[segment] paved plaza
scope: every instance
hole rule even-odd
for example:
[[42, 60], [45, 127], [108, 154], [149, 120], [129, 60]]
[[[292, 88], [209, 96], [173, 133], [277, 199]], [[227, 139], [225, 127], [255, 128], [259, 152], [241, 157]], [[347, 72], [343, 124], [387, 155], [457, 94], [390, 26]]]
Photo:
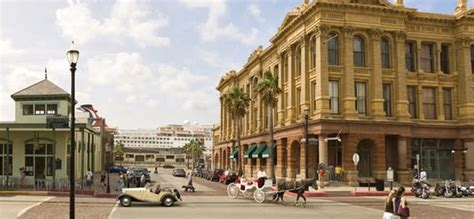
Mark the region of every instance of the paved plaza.
[[[307, 207], [294, 206], [295, 196], [285, 196], [285, 204], [267, 202], [260, 205], [253, 200], [241, 197], [234, 199], [228, 198], [225, 192], [226, 185], [197, 178], [193, 179], [197, 191], [193, 193], [183, 193], [183, 201], [174, 206], [169, 208], [147, 203], [133, 203], [131, 207], [121, 207], [115, 199], [109, 198], [95, 198], [88, 196], [76, 196], [76, 214], [78, 218], [111, 218], [115, 219], [144, 218], [190, 218], [194, 219], [207, 218], [242, 218], [243, 213], [245, 218], [325, 218], [382, 218], [385, 197], [351, 197], [347, 191], [338, 195], [328, 195], [328, 197], [318, 197], [308, 198]], [[67, 218], [69, 205], [67, 197], [29, 196], [0, 196], [0, 212], [1, 218], [19, 218], [23, 219], [50, 218]], [[426, 200], [411, 197], [407, 197], [413, 218], [474, 218], [474, 197], [449, 199], [433, 196]], [[171, 176], [171, 170], [160, 169], [158, 174], [151, 174], [152, 180], [164, 184], [172, 185], [178, 188], [186, 182], [185, 178]], [[327, 187], [326, 191], [335, 191], [335, 187]]]

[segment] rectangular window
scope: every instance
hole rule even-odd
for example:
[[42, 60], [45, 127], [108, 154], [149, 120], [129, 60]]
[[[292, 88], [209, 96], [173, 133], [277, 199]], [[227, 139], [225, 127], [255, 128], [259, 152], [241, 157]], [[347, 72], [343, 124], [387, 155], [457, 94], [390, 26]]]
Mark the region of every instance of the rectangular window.
[[450, 73], [449, 68], [449, 46], [447, 45], [442, 45], [441, 48], [440, 62], [441, 66], [441, 71], [446, 74], [448, 74]]
[[471, 45], [471, 53], [470, 51], [471, 59], [471, 71], [474, 75], [474, 45]]
[[33, 115], [33, 105], [29, 104], [27, 105], [23, 105], [23, 115]]
[[330, 103], [330, 107], [331, 113], [335, 114], [339, 114], [339, 82], [337, 81], [329, 81], [329, 89]]
[[451, 120], [453, 119], [452, 110], [452, 102], [451, 89], [447, 88], [444, 88], [443, 91], [443, 104], [445, 119], [447, 120]]
[[57, 113], [57, 104], [48, 104], [47, 107], [47, 115], [56, 115]]
[[420, 58], [421, 60], [421, 68], [423, 71], [424, 72], [429, 73], [433, 73], [434, 71], [434, 62], [433, 45], [431, 44], [422, 44], [422, 49]]
[[387, 117], [391, 117], [393, 116], [392, 111], [392, 99], [391, 94], [392, 96], [391, 84], [383, 84], [383, 90], [384, 106], [384, 110]]
[[28, 176], [32, 176], [34, 175], [33, 166], [34, 168], [33, 160], [33, 156], [26, 156], [25, 159], [25, 175]]
[[364, 82], [356, 82], [355, 85], [356, 106], [356, 110], [357, 110], [359, 114], [367, 115], [366, 94], [366, 83]]
[[385, 39], [384, 38], [381, 42], [381, 60], [382, 68], [385, 69], [389, 69], [390, 67], [390, 50], [388, 41]]
[[407, 42], [405, 45], [405, 62], [407, 71], [414, 72], [415, 72], [415, 54], [414, 43], [412, 42]]
[[45, 105], [35, 105], [35, 115], [45, 115]]
[[417, 111], [417, 88], [414, 86], [408, 86], [407, 89], [408, 103], [409, 101], [409, 108], [410, 118], [414, 119], [418, 118]]
[[423, 102], [423, 107], [424, 115], [425, 119], [435, 119], [437, 118], [436, 113], [436, 89], [434, 88], [424, 88], [423, 91], [423, 97], [424, 95]]
[[316, 81], [312, 81], [311, 84], [311, 109], [312, 107], [311, 111], [316, 111]]

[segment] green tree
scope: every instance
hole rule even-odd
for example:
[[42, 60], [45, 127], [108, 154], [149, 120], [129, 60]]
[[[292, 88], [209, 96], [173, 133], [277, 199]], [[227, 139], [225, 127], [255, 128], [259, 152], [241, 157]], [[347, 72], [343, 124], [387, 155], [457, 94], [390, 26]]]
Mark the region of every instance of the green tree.
[[256, 92], [261, 95], [263, 101], [267, 107], [268, 119], [268, 127], [270, 139], [270, 148], [271, 170], [271, 179], [275, 182], [275, 157], [274, 150], [277, 144], [274, 144], [273, 125], [273, 113], [274, 109], [277, 105], [278, 100], [277, 99], [278, 95], [281, 93], [281, 89], [278, 85], [278, 78], [273, 75], [269, 70], [263, 74], [265, 75], [258, 82], [256, 86]]
[[[237, 133], [237, 146], [242, 153], [242, 148], [240, 143], [241, 123], [242, 118], [245, 116], [246, 112], [251, 100], [248, 94], [244, 92], [237, 86], [233, 86], [224, 96], [224, 104], [227, 110], [230, 114], [232, 119], [234, 122]], [[243, 160], [243, 156], [239, 156], [238, 160], [239, 170], [239, 174], [243, 174], [243, 166], [242, 168]], [[235, 146], [233, 144], [232, 153], [235, 151]]]
[[189, 158], [190, 156], [193, 162], [193, 168], [195, 168], [196, 161], [202, 156], [205, 149], [204, 145], [199, 141], [197, 140], [191, 140], [191, 141], [183, 146], [183, 151], [186, 155], [187, 159], [187, 165], [189, 169]]
[[119, 158], [120, 161], [123, 161], [124, 150], [124, 146], [123, 144], [119, 142], [114, 145], [112, 153], [113, 153], [115, 158]]

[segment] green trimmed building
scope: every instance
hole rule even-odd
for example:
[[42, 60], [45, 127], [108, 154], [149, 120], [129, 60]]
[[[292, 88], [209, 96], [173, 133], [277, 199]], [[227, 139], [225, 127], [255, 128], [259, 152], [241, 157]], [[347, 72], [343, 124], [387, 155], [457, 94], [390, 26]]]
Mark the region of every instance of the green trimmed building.
[[[20, 167], [25, 169], [25, 185], [33, 186], [36, 180], [46, 180], [46, 182], [59, 181], [68, 181], [70, 161], [70, 135], [69, 116], [71, 111], [70, 94], [47, 79], [41, 81], [15, 93], [11, 97], [15, 102], [15, 122], [0, 122], [0, 186], [18, 185], [20, 176]], [[84, 177], [88, 169], [94, 172], [104, 170], [104, 159], [103, 132], [96, 128], [92, 127], [89, 113], [76, 112], [76, 149], [75, 178], [79, 180]], [[55, 120], [54, 124], [50, 123]]]

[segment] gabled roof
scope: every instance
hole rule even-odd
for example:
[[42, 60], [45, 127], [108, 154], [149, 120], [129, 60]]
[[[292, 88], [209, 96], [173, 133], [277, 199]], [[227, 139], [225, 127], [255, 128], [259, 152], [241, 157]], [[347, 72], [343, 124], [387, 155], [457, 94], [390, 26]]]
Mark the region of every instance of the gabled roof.
[[13, 99], [24, 97], [67, 97], [71, 96], [64, 90], [60, 87], [50, 81], [46, 79], [45, 79], [41, 81], [21, 90], [11, 95]]

